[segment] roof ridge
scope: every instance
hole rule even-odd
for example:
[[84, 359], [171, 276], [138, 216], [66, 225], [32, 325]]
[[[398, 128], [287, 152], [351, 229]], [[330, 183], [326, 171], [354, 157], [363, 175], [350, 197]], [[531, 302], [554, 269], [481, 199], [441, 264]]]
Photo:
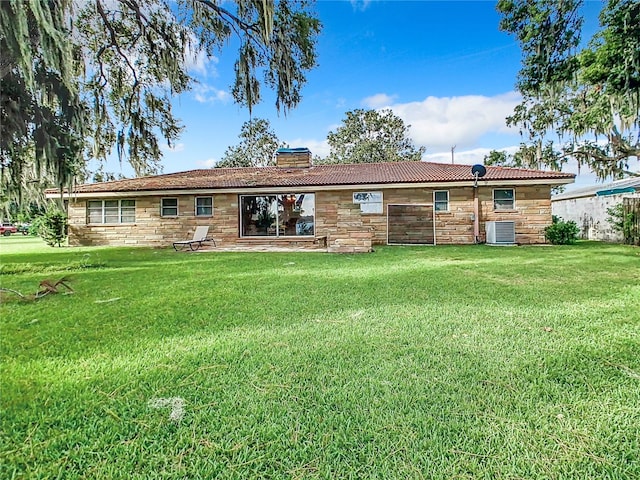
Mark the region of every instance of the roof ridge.
[[[241, 188], [318, 188], [351, 185], [358, 189], [367, 185], [416, 184], [446, 184], [454, 182], [473, 182], [471, 165], [418, 161], [403, 161], [354, 164], [323, 164], [306, 167], [279, 167], [275, 166], [255, 167], [231, 167], [198, 169], [91, 184], [77, 185], [72, 189], [76, 192], [105, 194], [115, 192], [198, 190], [203, 189], [211, 190]], [[575, 175], [571, 173], [504, 167], [489, 167], [483, 181], [497, 182], [501, 184], [516, 181], [532, 181], [554, 183], [566, 183], [572, 181]]]

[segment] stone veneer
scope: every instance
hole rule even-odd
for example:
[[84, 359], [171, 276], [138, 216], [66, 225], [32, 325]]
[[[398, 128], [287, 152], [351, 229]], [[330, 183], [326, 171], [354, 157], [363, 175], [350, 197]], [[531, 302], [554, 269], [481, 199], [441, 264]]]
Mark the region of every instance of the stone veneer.
[[[118, 198], [136, 200], [136, 220], [135, 224], [86, 225], [86, 199], [71, 199], [69, 203], [69, 245], [126, 245], [169, 246], [173, 241], [190, 239], [197, 225], [209, 225], [209, 232], [218, 244], [271, 245], [287, 245], [319, 248], [317, 237], [327, 241], [327, 251], [344, 252], [371, 251], [371, 245], [387, 243], [387, 225], [386, 208], [388, 204], [433, 204], [433, 190], [446, 190], [442, 188], [399, 188], [381, 189], [363, 187], [346, 190], [315, 190], [315, 237], [239, 238], [238, 194], [225, 193], [213, 194], [213, 217], [195, 217], [195, 196], [209, 196], [188, 194], [178, 196], [179, 212], [177, 217], [160, 217], [160, 201], [163, 196], [123, 197]], [[550, 186], [515, 186], [515, 210], [497, 212], [493, 210], [493, 187], [478, 187], [480, 205], [480, 236], [483, 241], [485, 221], [514, 220], [516, 227], [516, 242], [520, 244], [545, 243], [544, 228], [551, 223]], [[436, 244], [474, 244], [473, 187], [450, 187], [449, 192], [449, 211], [435, 213]], [[353, 191], [383, 191], [384, 214], [364, 214], [352, 201]], [[292, 193], [301, 191], [293, 188]]]
[[346, 202], [328, 205], [324, 211], [325, 215], [323, 219], [325, 223], [325, 229], [321, 231], [324, 236], [326, 233], [328, 251], [334, 253], [363, 253], [370, 252], [372, 248], [372, 232], [371, 228], [365, 225], [363, 221], [360, 206], [350, 201]]
[[300, 151], [290, 152], [278, 150], [276, 157], [276, 163], [278, 167], [285, 168], [309, 168], [312, 162], [311, 151], [304, 149]]

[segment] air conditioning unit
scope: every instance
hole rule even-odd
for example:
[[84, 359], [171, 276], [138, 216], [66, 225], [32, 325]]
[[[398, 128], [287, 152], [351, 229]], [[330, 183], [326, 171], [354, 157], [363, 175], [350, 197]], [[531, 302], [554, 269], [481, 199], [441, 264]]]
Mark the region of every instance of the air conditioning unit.
[[486, 237], [486, 244], [515, 244], [515, 221], [492, 221], [485, 223]]

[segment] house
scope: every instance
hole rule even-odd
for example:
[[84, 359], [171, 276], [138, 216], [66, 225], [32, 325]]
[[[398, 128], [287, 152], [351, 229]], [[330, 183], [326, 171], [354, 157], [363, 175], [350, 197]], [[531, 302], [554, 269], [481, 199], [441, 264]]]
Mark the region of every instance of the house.
[[[545, 243], [544, 228], [551, 223], [550, 190], [552, 186], [574, 182], [574, 174], [487, 166], [485, 176], [476, 179], [468, 165], [409, 162], [365, 164], [312, 165], [310, 150], [303, 148], [278, 150], [276, 167], [206, 169], [77, 186], [63, 195], [68, 201], [69, 239], [70, 245], [133, 245], [164, 246], [191, 236], [196, 226], [210, 225], [209, 232], [219, 245], [276, 245], [316, 248], [322, 246], [333, 252], [370, 252], [372, 244], [472, 244], [478, 242], [532, 244]], [[47, 193], [50, 198], [61, 195], [50, 189]]]
[[591, 186], [552, 196], [552, 213], [566, 221], [574, 221], [581, 230], [581, 237], [585, 239], [618, 242], [623, 240], [623, 234], [614, 230], [611, 224], [607, 220], [608, 216], [607, 209], [623, 202], [624, 197], [640, 196], [640, 177], [633, 177], [606, 184]]

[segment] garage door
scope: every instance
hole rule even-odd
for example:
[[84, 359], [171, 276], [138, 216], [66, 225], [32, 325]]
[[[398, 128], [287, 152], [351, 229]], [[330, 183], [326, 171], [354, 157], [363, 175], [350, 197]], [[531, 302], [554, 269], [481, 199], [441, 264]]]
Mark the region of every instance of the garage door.
[[435, 244], [434, 218], [433, 205], [423, 205], [407, 204], [405, 205], [388, 205], [388, 244]]

